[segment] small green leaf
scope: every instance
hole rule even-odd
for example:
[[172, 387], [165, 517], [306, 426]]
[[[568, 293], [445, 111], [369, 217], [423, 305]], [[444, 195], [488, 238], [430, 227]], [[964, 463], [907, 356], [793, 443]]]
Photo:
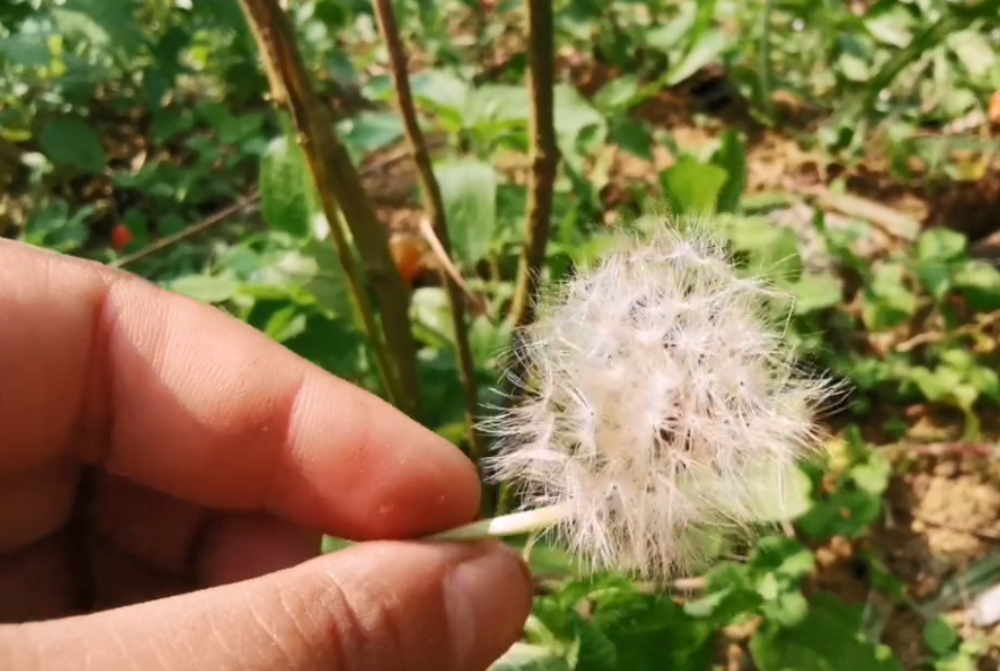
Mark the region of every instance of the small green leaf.
[[102, 173], [106, 164], [106, 156], [99, 137], [90, 125], [81, 119], [73, 117], [62, 117], [49, 122], [43, 127], [39, 135], [39, 142], [43, 151], [54, 164], [69, 166], [91, 173]]
[[942, 299], [950, 289], [955, 268], [955, 262], [965, 256], [968, 241], [964, 235], [944, 228], [936, 228], [923, 232], [917, 242], [916, 249], [917, 264], [915, 273], [929, 293], [937, 300]]
[[64, 253], [72, 252], [83, 246], [91, 235], [86, 221], [94, 214], [96, 207], [89, 205], [81, 208], [71, 215], [68, 202], [60, 199], [38, 209], [31, 213], [24, 231], [24, 241], [29, 244], [48, 248]]
[[916, 245], [916, 255], [918, 260], [924, 262], [936, 261], [940, 262], [953, 260], [963, 256], [967, 247], [967, 238], [960, 233], [943, 228], [934, 228], [921, 233]]
[[891, 475], [891, 464], [885, 459], [877, 458], [873, 456], [867, 462], [853, 466], [850, 472], [851, 477], [860, 488], [873, 495], [882, 495], [888, 487]]
[[212, 304], [224, 302], [234, 297], [240, 288], [240, 282], [232, 278], [199, 274], [192, 274], [179, 277], [167, 283], [165, 287], [170, 291], [184, 295], [204, 303]]
[[953, 627], [940, 617], [932, 620], [925, 625], [924, 632], [924, 637], [928, 647], [931, 651], [938, 655], [943, 655], [954, 650], [960, 642], [960, 637]]
[[590, 149], [582, 145], [585, 137], [590, 147], [602, 146], [605, 142], [608, 130], [608, 121], [576, 88], [564, 84], [556, 85], [554, 93], [555, 103], [555, 125], [560, 149], [564, 155], [564, 159], [572, 163], [582, 170], [582, 155]]
[[488, 84], [475, 89], [470, 94], [465, 109], [465, 124], [470, 127], [494, 126], [499, 127], [526, 123], [530, 117], [531, 104], [527, 89], [523, 86]]
[[664, 53], [671, 52], [689, 35], [697, 19], [697, 2], [685, 2], [679, 4], [677, 17], [664, 24], [658, 24], [647, 31], [643, 37], [647, 46]]
[[887, 262], [875, 264], [870, 283], [863, 290], [862, 318], [866, 326], [873, 331], [882, 331], [892, 329], [909, 321], [915, 314], [917, 307], [917, 296], [905, 286], [905, 270], [901, 264]]
[[952, 278], [952, 286], [964, 296], [971, 308], [981, 311], [988, 311], [1000, 309], [1000, 270], [985, 261], [973, 260], [965, 263], [961, 268], [957, 270]]
[[800, 314], [806, 314], [835, 307], [843, 303], [843, 282], [839, 277], [828, 274], [804, 274], [794, 286], [795, 296], [795, 313]]
[[314, 193], [312, 177], [308, 169], [304, 152], [291, 134], [278, 137], [270, 142], [260, 162], [261, 211], [265, 221], [272, 229], [286, 232], [300, 239], [309, 238], [313, 233]]
[[466, 82], [451, 74], [442, 71], [432, 70], [413, 77], [411, 83], [415, 100], [421, 106], [436, 114], [450, 132], [459, 132], [467, 125], [466, 110], [471, 88]]
[[358, 161], [371, 153], [388, 147], [403, 137], [404, 130], [398, 114], [385, 112], [375, 112], [362, 114], [347, 120], [342, 124], [341, 133], [344, 143], [353, 157]]
[[793, 627], [804, 621], [809, 611], [809, 605], [804, 595], [800, 591], [781, 592], [772, 602], [764, 604], [762, 611], [765, 617], [784, 627]]
[[790, 227], [776, 226], [767, 217], [744, 217], [735, 220], [731, 227], [730, 236], [735, 248], [749, 255], [749, 269], [756, 273], [763, 274], [782, 284], [799, 281], [803, 270], [803, 262], [798, 251], [799, 237]]
[[497, 178], [495, 170], [490, 164], [473, 159], [436, 164], [434, 169], [441, 191], [449, 233], [456, 262], [467, 267], [484, 258], [489, 251], [497, 223]]
[[995, 48], [986, 36], [976, 30], [969, 29], [950, 33], [946, 40], [947, 45], [956, 55], [969, 74], [975, 77], [982, 77], [995, 67], [997, 60]]
[[720, 29], [711, 29], [704, 32], [697, 41], [687, 52], [684, 56], [668, 73], [664, 82], [666, 86], [673, 86], [687, 79], [703, 68], [720, 57], [729, 45], [729, 39], [726, 33]]
[[612, 80], [603, 86], [594, 97], [594, 103], [597, 108], [607, 114], [611, 114], [618, 110], [627, 106], [638, 92], [640, 87], [638, 78], [634, 76], [624, 76]]
[[909, 372], [909, 379], [915, 383], [923, 395], [931, 402], [944, 403], [952, 403], [963, 409], [970, 409], [978, 396], [978, 390], [968, 382], [961, 372], [947, 365], [941, 365], [932, 370], [921, 366], [914, 366]]
[[727, 171], [719, 166], [701, 163], [691, 158], [685, 158], [662, 174], [661, 178], [667, 198], [674, 212], [679, 215], [709, 215], [716, 211], [719, 198], [725, 185], [729, 178]]
[[710, 162], [726, 170], [728, 177], [718, 196], [718, 212], [737, 212], [745, 189], [748, 182], [748, 166], [743, 144], [737, 132], [729, 128], [724, 134], [720, 148], [714, 154]]
[[898, 48], [906, 48], [912, 39], [912, 29], [913, 19], [903, 6], [895, 5], [882, 5], [882, 11], [873, 10], [863, 21], [865, 27], [874, 38], [883, 43]]

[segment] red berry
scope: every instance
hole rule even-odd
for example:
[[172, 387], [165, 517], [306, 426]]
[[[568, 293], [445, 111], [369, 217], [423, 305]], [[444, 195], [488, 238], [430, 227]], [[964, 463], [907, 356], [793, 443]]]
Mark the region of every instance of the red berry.
[[121, 251], [126, 248], [134, 241], [135, 237], [131, 230], [123, 224], [119, 223], [114, 226], [111, 236], [111, 241], [112, 245], [116, 250]]

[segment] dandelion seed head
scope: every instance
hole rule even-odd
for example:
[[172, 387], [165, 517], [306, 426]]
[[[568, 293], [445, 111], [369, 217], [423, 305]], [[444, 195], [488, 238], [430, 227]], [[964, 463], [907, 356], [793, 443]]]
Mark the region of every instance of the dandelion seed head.
[[785, 323], [774, 312], [775, 299], [789, 298], [762, 279], [739, 275], [722, 239], [700, 225], [683, 232], [670, 228], [650, 239], [627, 239], [593, 268], [578, 273], [540, 299], [535, 323], [520, 333], [515, 355], [528, 371], [516, 404], [482, 426], [497, 437], [497, 454], [486, 463], [491, 478], [518, 484], [525, 509], [562, 503], [571, 512], [554, 531], [594, 568], [628, 569], [649, 576], [663, 576], [698, 562], [705, 529], [745, 530], [764, 515], [760, 478], [776, 492], [782, 488], [783, 473], [820, 443], [813, 413], [833, 389], [826, 379], [804, 375], [785, 336]]

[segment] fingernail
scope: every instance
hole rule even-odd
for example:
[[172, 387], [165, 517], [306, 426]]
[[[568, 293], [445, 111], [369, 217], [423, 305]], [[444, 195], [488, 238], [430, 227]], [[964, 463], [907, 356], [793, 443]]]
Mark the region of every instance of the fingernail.
[[480, 552], [458, 565], [447, 575], [444, 585], [445, 602], [455, 659], [455, 668], [473, 668], [475, 663], [493, 647], [491, 638], [504, 638], [505, 619], [509, 620], [511, 612], [517, 612], [518, 608], [511, 608], [513, 600], [522, 601], [526, 586], [531, 584], [527, 569], [516, 552], [499, 542], [484, 542]]

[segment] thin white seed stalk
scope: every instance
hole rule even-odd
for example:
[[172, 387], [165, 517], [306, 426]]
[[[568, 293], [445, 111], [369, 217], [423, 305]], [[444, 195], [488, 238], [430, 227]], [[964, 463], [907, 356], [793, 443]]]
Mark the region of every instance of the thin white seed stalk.
[[546, 530], [569, 518], [573, 510], [569, 502], [477, 521], [426, 537], [430, 541], [472, 541], [495, 537], [502, 537], [525, 534]]

